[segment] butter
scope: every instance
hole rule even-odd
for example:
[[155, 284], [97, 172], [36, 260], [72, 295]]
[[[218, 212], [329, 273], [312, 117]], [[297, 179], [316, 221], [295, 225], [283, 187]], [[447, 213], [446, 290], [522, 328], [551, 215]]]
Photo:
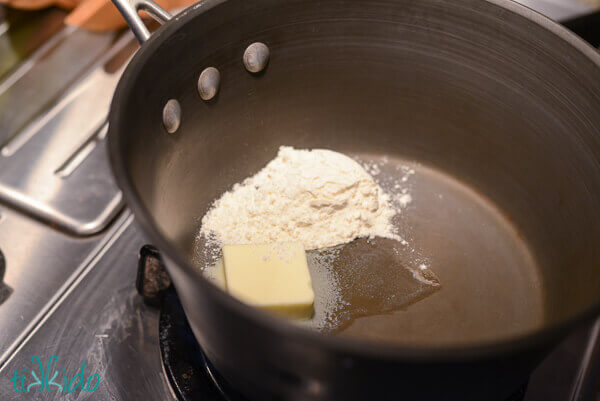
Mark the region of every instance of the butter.
[[204, 276], [210, 280], [215, 285], [223, 290], [226, 290], [226, 282], [224, 268], [222, 259], [220, 259], [212, 266], [207, 267], [203, 272]]
[[227, 289], [229, 293], [247, 304], [291, 318], [298, 319], [309, 319], [313, 313], [314, 295], [305, 252], [301, 243], [276, 243], [260, 245], [227, 245], [223, 247], [223, 260]]

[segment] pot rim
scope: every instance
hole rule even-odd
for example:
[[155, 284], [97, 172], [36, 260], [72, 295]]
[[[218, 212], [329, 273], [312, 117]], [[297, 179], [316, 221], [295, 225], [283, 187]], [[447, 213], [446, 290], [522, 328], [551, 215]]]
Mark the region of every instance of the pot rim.
[[[159, 28], [140, 48], [129, 63], [120, 79], [110, 106], [108, 144], [110, 163], [118, 185], [139, 224], [154, 244], [171, 264], [167, 263], [167, 269], [178, 268], [193, 280], [199, 291], [205, 291], [235, 315], [241, 315], [277, 335], [291, 337], [300, 342], [317, 344], [342, 354], [369, 358], [423, 362], [433, 361], [442, 362], [464, 362], [469, 360], [494, 357], [547, 346], [556, 342], [568, 333], [569, 328], [587, 321], [600, 313], [600, 299], [578, 314], [560, 322], [545, 326], [517, 336], [491, 341], [484, 341], [471, 345], [462, 344], [434, 346], [382, 343], [328, 335], [297, 326], [245, 304], [227, 294], [204, 278], [176, 249], [162, 234], [132, 185], [129, 175], [119, 154], [118, 129], [122, 120], [126, 118], [118, 106], [120, 99], [130, 92], [139, 70], [158, 47], [176, 33], [180, 27], [206, 11], [228, 0], [205, 0], [186, 9]], [[519, 15], [541, 26], [572, 46], [600, 68], [600, 52], [566, 28], [533, 10], [511, 0], [484, 0], [487, 2]]]

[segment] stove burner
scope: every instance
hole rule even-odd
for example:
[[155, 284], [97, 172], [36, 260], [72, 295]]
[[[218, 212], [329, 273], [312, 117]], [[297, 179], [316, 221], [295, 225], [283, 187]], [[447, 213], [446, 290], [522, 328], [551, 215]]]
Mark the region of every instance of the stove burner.
[[[175, 291], [171, 287], [165, 293], [160, 311], [159, 330], [160, 334], [159, 339], [163, 367], [173, 391], [178, 400], [185, 401], [197, 400], [210, 401], [249, 401], [234, 390], [216, 370], [205, 356], [194, 336]], [[524, 385], [505, 401], [524, 401], [526, 385]]]
[[205, 356], [195, 338], [186, 318], [183, 310], [175, 291], [171, 288], [165, 292], [160, 311], [159, 330], [159, 338], [162, 363], [172, 389], [178, 400], [185, 401], [197, 400], [210, 401], [248, 401], [234, 390], [219, 374]]

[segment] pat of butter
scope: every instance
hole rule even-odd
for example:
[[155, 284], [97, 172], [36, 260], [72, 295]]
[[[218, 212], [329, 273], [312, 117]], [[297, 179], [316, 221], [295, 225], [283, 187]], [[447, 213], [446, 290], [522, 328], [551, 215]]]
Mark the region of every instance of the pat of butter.
[[224, 270], [223, 263], [220, 258], [215, 264], [215, 265], [207, 267], [203, 272], [204, 276], [210, 280], [215, 285], [223, 290], [226, 290], [226, 283]]
[[223, 250], [223, 259], [227, 289], [229, 293], [246, 303], [287, 317], [299, 319], [312, 317], [313, 311], [314, 295], [304, 247], [299, 243], [275, 243], [260, 245], [224, 245]]

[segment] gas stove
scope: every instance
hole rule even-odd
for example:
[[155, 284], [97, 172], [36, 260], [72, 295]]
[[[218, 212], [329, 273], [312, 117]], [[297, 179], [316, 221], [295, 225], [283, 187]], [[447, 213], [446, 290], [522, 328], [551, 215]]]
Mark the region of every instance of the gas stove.
[[[36, 399], [145, 400], [244, 400], [209, 363], [191, 332], [173, 289], [151, 294], [144, 290], [138, 256], [148, 253], [147, 240], [138, 227], [110, 173], [106, 155], [106, 117], [112, 93], [127, 62], [138, 46], [129, 32], [97, 34], [63, 26], [64, 12], [57, 9], [28, 13], [0, 9], [0, 399], [9, 400], [30, 396]], [[540, 401], [577, 401], [600, 400], [600, 320], [575, 331], [545, 359], [526, 385], [516, 390], [511, 400]], [[585, 4], [566, 0], [520, 0], [525, 4], [563, 23], [596, 46], [600, 45], [600, 12]], [[159, 288], [168, 287], [164, 277], [156, 282]], [[160, 263], [155, 262], [153, 272], [160, 274]]]

